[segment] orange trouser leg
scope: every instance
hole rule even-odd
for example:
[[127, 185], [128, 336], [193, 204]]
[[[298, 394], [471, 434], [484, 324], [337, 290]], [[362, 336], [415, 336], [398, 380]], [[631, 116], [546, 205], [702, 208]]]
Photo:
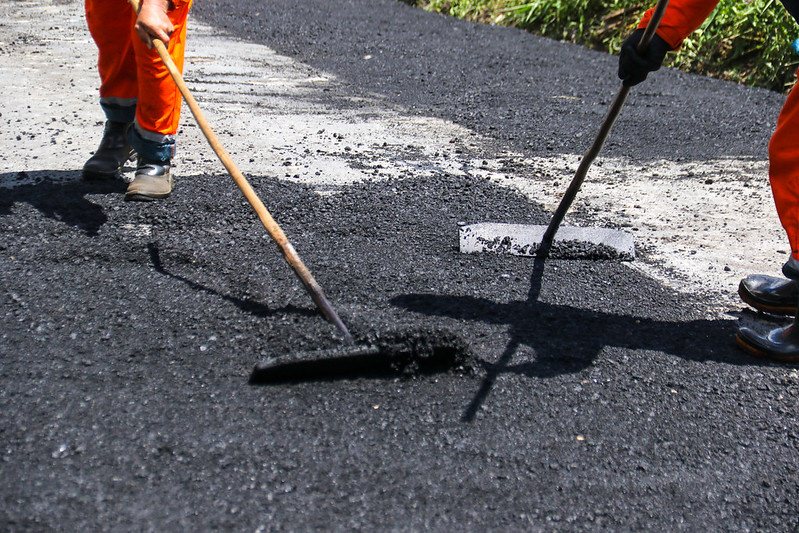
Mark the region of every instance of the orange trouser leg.
[[99, 50], [97, 64], [101, 80], [100, 92], [101, 104], [109, 120], [124, 122], [133, 122], [136, 100], [139, 91], [137, 80], [136, 62], [130, 34], [131, 22], [134, 13], [127, 0], [85, 0], [85, 12], [89, 30]]
[[[175, 143], [174, 136], [179, 124], [181, 97], [177, 88], [155, 49], [148, 49], [133, 29], [136, 16], [127, 0], [85, 0], [86, 17], [89, 29], [99, 49], [98, 65], [101, 81], [100, 95], [102, 106], [109, 120], [131, 122], [135, 121], [135, 128], [131, 130], [131, 143], [140, 155], [149, 159], [166, 160], [173, 156]], [[182, 72], [184, 60], [187, 20], [192, 0], [172, 0], [168, 15], [175, 28], [168, 45], [169, 54]]]
[[[136, 58], [138, 85], [138, 100], [136, 113], [134, 141], [139, 137], [138, 142], [133, 143], [140, 154], [155, 159], [168, 159], [171, 155], [164, 147], [174, 147], [174, 135], [178, 129], [181, 105], [181, 96], [177, 87], [155, 49], [149, 49], [139, 38], [130, 24], [128, 30]], [[186, 38], [187, 20], [192, 0], [173, 0], [168, 15], [176, 30], [171, 34], [168, 46], [169, 55], [182, 73], [183, 67]], [[150, 149], [159, 145], [163, 148], [152, 154]]]
[[787, 235], [791, 248], [793, 257], [799, 261], [799, 89], [796, 85], [788, 96], [779, 116], [776, 128], [769, 145], [769, 175], [774, 199], [778, 215]]

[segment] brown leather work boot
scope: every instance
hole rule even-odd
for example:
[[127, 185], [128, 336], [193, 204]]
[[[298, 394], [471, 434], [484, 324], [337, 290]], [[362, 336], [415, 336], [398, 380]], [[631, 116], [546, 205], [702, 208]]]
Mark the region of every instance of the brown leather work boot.
[[139, 157], [136, 173], [133, 181], [129, 184], [125, 196], [125, 200], [132, 201], [149, 201], [166, 198], [171, 194], [173, 183], [171, 173], [171, 166], [169, 161], [164, 162], [160, 161], [150, 161]]

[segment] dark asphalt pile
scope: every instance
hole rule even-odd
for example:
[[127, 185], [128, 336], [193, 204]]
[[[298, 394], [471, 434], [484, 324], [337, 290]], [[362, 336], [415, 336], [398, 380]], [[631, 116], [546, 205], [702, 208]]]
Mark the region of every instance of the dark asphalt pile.
[[[0, 523], [5, 530], [366, 529], [688, 529], [790, 529], [796, 527], [799, 376], [793, 369], [752, 360], [733, 346], [734, 321], [705, 319], [703, 298], [674, 292], [616, 261], [533, 261], [516, 257], [458, 254], [457, 222], [490, 219], [542, 224], [549, 219], [540, 207], [511, 191], [477, 179], [448, 176], [359, 185], [322, 197], [307, 187], [256, 176], [252, 181], [351, 328], [363, 339], [388, 331], [450, 331], [468, 347], [472, 373], [448, 365], [437, 372], [377, 374], [360, 366], [325, 380], [315, 374], [258, 387], [247, 384], [253, 364], [268, 356], [339, 346], [335, 328], [324, 322], [226, 176], [182, 176], [171, 199], [155, 204], [124, 204], [122, 184], [48, 184], [60, 171], [43, 169], [41, 183], [0, 193], [0, 476]], [[579, 84], [582, 90], [603, 85], [589, 67], [612, 60], [509, 30], [471, 26], [386, 1], [274, 1], [268, 3], [211, 1], [197, 4], [199, 16], [341, 74], [357, 90], [376, 90], [393, 99], [412, 98], [439, 111], [467, 71], [493, 73], [494, 81], [465, 84], [471, 123], [497, 128], [498, 143], [514, 140], [547, 112], [543, 91]], [[668, 75], [668, 90], [719, 91], [717, 102], [668, 117], [666, 126], [685, 120], [702, 143], [759, 108], [723, 107], [746, 90], [685, 76]], [[384, 71], [356, 72], [347, 55], [377, 41]], [[512, 61], [521, 46], [534, 50], [525, 66], [552, 75], [533, 89], [529, 74], [515, 76]], [[476, 42], [474, 68], [444, 50], [457, 34]], [[562, 116], [555, 132], [532, 139], [558, 139], [584, 127], [586, 117]], [[530, 90], [528, 105], [506, 121], [504, 88], [517, 95]], [[744, 152], [750, 131], [726, 145], [732, 153]], [[574, 61], [582, 70], [567, 77], [558, 65]], [[724, 119], [705, 130], [698, 126], [713, 113]], [[646, 124], [643, 142], [660, 131]]]
[[[2, 342], [3, 514], [6, 526], [87, 528], [278, 527], [444, 528], [453, 525], [521, 527], [548, 524], [565, 528], [702, 525], [714, 520], [751, 527], [787, 525], [795, 519], [796, 404], [799, 384], [783, 367], [760, 365], [731, 346], [732, 323], [698, 318], [693, 300], [669, 291], [616, 262], [549, 261], [542, 272], [521, 258], [458, 254], [456, 224], [468, 214], [499, 214], [531, 223], [542, 223], [543, 213], [520, 196], [484, 182], [442, 175], [434, 179], [357, 186], [340, 195], [318, 196], [308, 188], [259, 177], [253, 181], [359, 336], [407, 328], [437, 328], [458, 333], [477, 357], [474, 373], [449, 368], [422, 376], [376, 375], [367, 367], [321, 380], [319, 374], [259, 388], [247, 384], [252, 365], [267, 355], [338, 346], [334, 329], [319, 318], [303, 290], [225, 177], [183, 177], [176, 195], [166, 202], [146, 205], [121, 203], [121, 187], [89, 184], [23, 186], [2, 196], [2, 232]], [[151, 224], [151, 235], [134, 235], [129, 225]]]
[[468, 345], [455, 332], [438, 329], [417, 328], [413, 330], [387, 332], [376, 332], [364, 339], [358, 339], [355, 345], [343, 344], [339, 347], [305, 352], [289, 352], [268, 357], [256, 365], [250, 377], [250, 384], [287, 383], [320, 380], [332, 380], [356, 376], [373, 378], [410, 377], [452, 371], [467, 374], [473, 373], [476, 362]]
[[594, 260], [605, 260], [630, 261], [634, 259], [629, 253], [620, 252], [615, 248], [609, 246], [577, 240], [566, 240], [554, 243], [549, 253], [549, 257], [555, 259]]
[[[570, 240], [554, 241], [547, 257], [554, 259], [588, 260], [592, 261], [601, 260], [630, 261], [635, 260], [631, 253], [621, 252], [616, 248], [602, 244], [581, 240]], [[533, 256], [540, 247], [540, 243], [532, 246], [528, 244], [515, 246], [510, 237], [496, 237], [492, 239], [480, 239], [487, 252], [502, 254], [515, 252], [519, 255]]]

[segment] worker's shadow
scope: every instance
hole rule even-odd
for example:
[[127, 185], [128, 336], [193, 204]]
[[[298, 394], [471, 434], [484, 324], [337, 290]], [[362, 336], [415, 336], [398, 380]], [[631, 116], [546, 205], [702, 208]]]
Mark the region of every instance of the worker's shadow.
[[56, 170], [39, 170], [35, 171], [10, 172], [0, 173], [0, 216], [10, 216], [15, 204], [28, 204], [47, 217], [79, 229], [89, 236], [95, 236], [108, 219], [103, 207], [91, 201], [86, 196], [100, 194], [120, 194], [126, 190], [126, 183], [120, 179], [108, 180], [86, 181], [81, 180], [81, 172], [77, 170], [72, 171]]
[[[538, 301], [544, 270], [544, 261], [536, 260], [528, 300], [497, 303], [484, 298], [431, 294], [410, 294], [397, 297], [391, 301], [396, 305], [421, 314], [509, 326], [510, 338], [502, 354], [494, 363], [483, 362], [486, 373], [481, 385], [461, 418], [471, 422], [488, 395], [497, 377], [504, 373], [513, 373], [531, 377], [544, 378], [581, 371], [591, 365], [603, 348], [609, 346], [666, 353], [694, 361], [712, 360], [735, 364], [767, 364], [736, 350], [732, 342], [735, 325], [729, 320], [667, 321], [613, 314]], [[513, 356], [522, 345], [531, 348], [536, 352], [534, 360], [512, 364]]]

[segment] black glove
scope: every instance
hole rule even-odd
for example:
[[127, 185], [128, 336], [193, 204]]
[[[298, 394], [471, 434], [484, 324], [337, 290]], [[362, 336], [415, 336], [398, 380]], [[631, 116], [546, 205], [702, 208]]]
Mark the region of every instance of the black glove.
[[637, 29], [626, 38], [622, 45], [619, 57], [618, 77], [623, 80], [623, 85], [630, 87], [644, 81], [649, 73], [657, 70], [661, 67], [667, 52], [672, 49], [662, 38], [655, 34], [644, 54], [640, 55], [636, 49], [645, 30]]

